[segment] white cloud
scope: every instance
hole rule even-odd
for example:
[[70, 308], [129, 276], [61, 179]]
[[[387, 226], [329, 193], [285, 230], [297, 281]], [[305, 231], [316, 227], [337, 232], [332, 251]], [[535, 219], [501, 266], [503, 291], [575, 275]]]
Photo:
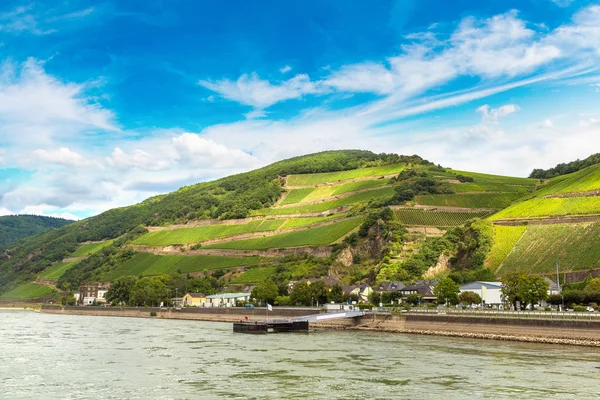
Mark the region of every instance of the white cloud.
[[294, 99], [298, 99], [307, 94], [315, 94], [323, 91], [318, 84], [311, 81], [308, 75], [300, 74], [293, 77], [278, 84], [273, 84], [266, 80], [261, 79], [254, 73], [249, 75], [245, 74], [239, 77], [237, 81], [231, 81], [226, 79], [214, 82], [203, 80], [199, 81], [199, 84], [209, 89], [218, 93], [225, 98], [231, 100], [260, 109], [266, 108], [276, 103], [287, 100]]
[[389, 94], [394, 91], [395, 84], [394, 79], [394, 75], [384, 65], [373, 63], [365, 63], [361, 64], [343, 66], [340, 70], [332, 73], [325, 82], [326, 85], [331, 86], [341, 91], [360, 92], [371, 92], [381, 94]]
[[547, 120], [542, 121], [539, 126], [540, 128], [549, 129], [553, 129], [554, 127], [554, 123], [549, 119], [545, 119]]
[[466, 137], [475, 139], [479, 139], [503, 136], [505, 133], [498, 127], [500, 118], [504, 117], [520, 110], [519, 106], [513, 104], [509, 104], [493, 109], [486, 104], [481, 106], [476, 109], [476, 112], [480, 114], [482, 118], [481, 123], [467, 130]]
[[29, 6], [19, 6], [12, 10], [0, 13], [0, 32], [4, 32], [14, 34], [30, 33], [36, 35], [47, 35], [57, 32], [59, 27], [67, 21], [87, 17], [95, 11], [93, 7], [85, 9], [60, 13], [60, 7], [43, 10], [43, 6], [30, 4]]
[[588, 56], [581, 50], [590, 50], [594, 52], [596, 56], [600, 54], [600, 5], [595, 5], [583, 9], [579, 11], [574, 15], [572, 23], [559, 27], [546, 38], [546, 41], [560, 47], [567, 56], [575, 56], [579, 58]]
[[119, 170], [125, 170], [133, 168], [137, 168], [146, 171], [153, 171], [162, 170], [168, 168], [170, 164], [170, 162], [166, 160], [162, 160], [142, 150], [137, 149], [128, 154], [118, 147], [116, 147], [111, 156], [106, 158], [107, 163], [111, 166]]
[[283, 74], [284, 74], [291, 71], [292, 69], [292, 67], [288, 65], [287, 65], [283, 67], [278, 70]]
[[220, 168], [235, 166], [239, 167], [256, 165], [258, 160], [249, 154], [239, 149], [231, 149], [221, 144], [197, 134], [189, 133], [184, 133], [172, 139], [171, 143], [178, 153], [181, 161], [193, 166], [198, 166]]
[[34, 154], [39, 160], [47, 162], [59, 164], [72, 167], [82, 167], [91, 165], [92, 161], [78, 153], [73, 151], [66, 147], [61, 147], [61, 148], [54, 150], [49, 151], [41, 149], [35, 150]]
[[550, 0], [556, 5], [562, 8], [567, 7], [572, 4], [575, 0]]
[[476, 111], [482, 115], [483, 121], [498, 122], [499, 118], [509, 115], [515, 112], [520, 110], [519, 106], [514, 104], [510, 104], [504, 105], [498, 108], [492, 109], [487, 104], [479, 107]]

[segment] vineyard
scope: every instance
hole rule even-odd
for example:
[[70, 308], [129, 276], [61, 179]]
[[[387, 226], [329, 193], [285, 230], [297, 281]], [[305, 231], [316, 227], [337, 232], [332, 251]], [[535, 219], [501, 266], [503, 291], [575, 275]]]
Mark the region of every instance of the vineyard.
[[555, 216], [600, 214], [600, 197], [579, 197], [557, 198], [535, 198], [515, 204], [493, 215], [491, 219], [531, 218], [542, 217]]
[[535, 197], [540, 197], [559, 194], [584, 192], [589, 191], [600, 190], [600, 165], [594, 165], [567, 175], [560, 176], [550, 179], [549, 183], [534, 194]]
[[402, 208], [394, 211], [396, 220], [402, 224], [410, 226], [427, 226], [446, 227], [463, 225], [467, 221], [474, 218], [481, 218], [489, 214], [488, 212], [455, 212]]
[[531, 187], [535, 187], [539, 183], [537, 179], [527, 178], [512, 177], [479, 173], [472, 172], [447, 169], [445, 173], [441, 174], [443, 175], [453, 177], [451, 176], [461, 175], [473, 178], [475, 183], [480, 184], [494, 184], [515, 185], [519, 185]]
[[395, 192], [393, 186], [355, 194], [340, 199], [314, 204], [300, 205], [292, 207], [280, 208], [277, 207], [265, 209], [258, 211], [257, 214], [272, 215], [301, 214], [308, 213], [322, 212], [335, 209], [339, 207], [361, 203], [366, 203], [371, 199], [390, 199]]
[[202, 255], [198, 256], [172, 255], [156, 255], [149, 253], [136, 253], [133, 257], [109, 272], [105, 274], [104, 279], [110, 281], [122, 276], [134, 275], [137, 276], [144, 276], [159, 275], [177, 271], [181, 271], [183, 273], [222, 269], [243, 266], [256, 265], [265, 261], [258, 257], [226, 257]]
[[74, 252], [69, 255], [69, 257], [79, 257], [88, 255], [92, 254], [113, 243], [114, 239], [102, 242], [96, 243], [91, 243], [81, 244]]
[[493, 271], [498, 270], [502, 263], [513, 249], [515, 245], [525, 232], [528, 227], [524, 225], [518, 226], [504, 226], [496, 225], [494, 228], [494, 242], [485, 264]]
[[347, 180], [359, 178], [372, 177], [380, 177], [386, 175], [397, 174], [407, 167], [403, 164], [399, 164], [397, 165], [389, 165], [377, 167], [364, 168], [342, 171], [310, 174], [294, 175], [289, 175], [287, 182], [287, 186], [310, 186]]
[[280, 248], [302, 246], [328, 245], [336, 241], [360, 225], [364, 218], [354, 218], [351, 219], [307, 230], [285, 233], [273, 236], [221, 243], [204, 246], [204, 248], [232, 249], [245, 250], [257, 250], [273, 248]]
[[66, 263], [64, 262], [59, 262], [46, 269], [41, 273], [40, 272], [40, 277], [51, 280], [58, 280], [65, 272], [79, 263], [81, 261], [74, 261]]
[[503, 184], [493, 183], [484, 184], [474, 183], [451, 183], [450, 185], [456, 193], [479, 192], [516, 192], [524, 195], [528, 193], [529, 189], [527, 186], [520, 186]]
[[51, 294], [55, 291], [51, 288], [46, 286], [31, 284], [22, 284], [7, 292], [0, 295], [0, 298], [17, 299], [37, 299]]
[[573, 271], [600, 268], [600, 245], [600, 223], [583, 223], [575, 224], [539, 225], [529, 226], [521, 238], [516, 244], [513, 251], [509, 253], [498, 271], [502, 274], [518, 270], [528, 272], [548, 273], [555, 271], [555, 264], [558, 260], [560, 271]]
[[475, 193], [473, 194], [449, 194], [421, 195], [416, 197], [416, 201], [418, 205], [439, 206], [447, 206], [467, 208], [496, 209], [501, 209], [507, 207], [515, 200], [522, 196], [518, 193]]
[[313, 188], [301, 188], [299, 189], [293, 189], [289, 191], [284, 199], [280, 204], [282, 205], [293, 204], [297, 203], [301, 201], [315, 189]]

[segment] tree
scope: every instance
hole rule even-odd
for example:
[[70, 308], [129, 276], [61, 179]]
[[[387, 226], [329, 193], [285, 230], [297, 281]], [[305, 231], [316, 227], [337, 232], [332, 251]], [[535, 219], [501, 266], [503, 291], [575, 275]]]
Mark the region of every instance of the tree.
[[438, 303], [449, 304], [455, 305], [459, 303], [458, 294], [460, 291], [459, 285], [449, 278], [444, 278], [439, 280], [436, 286], [434, 287], [433, 292], [437, 297]]
[[138, 279], [137, 277], [133, 276], [126, 276], [115, 279], [112, 283], [106, 294], [107, 301], [114, 305], [123, 304], [130, 304], [131, 297], [133, 289]]
[[308, 282], [299, 282], [294, 285], [290, 297], [291, 304], [296, 305], [311, 305], [311, 294]]
[[169, 297], [169, 289], [166, 283], [171, 278], [167, 275], [164, 275], [156, 277], [145, 277], [138, 280], [134, 285], [131, 297], [131, 301], [136, 305], [141, 306], [145, 305], [150, 306], [158, 305], [162, 302], [166, 301]]
[[275, 300], [279, 294], [279, 288], [271, 279], [267, 279], [267, 280], [258, 285], [252, 290], [251, 297], [256, 299], [263, 303], [274, 304]]
[[515, 272], [504, 275], [502, 278], [502, 282], [501, 295], [504, 302], [509, 303], [516, 309], [516, 301], [521, 300], [519, 297], [519, 283], [522, 278], [523, 274], [518, 272]]
[[417, 293], [412, 293], [407, 296], [405, 300], [406, 300], [406, 302], [414, 306], [416, 306], [421, 303], [422, 297]]
[[586, 285], [584, 291], [588, 294], [595, 294], [600, 293], [600, 278], [594, 278]]
[[312, 299], [311, 300], [311, 305], [318, 303], [319, 304], [325, 304], [327, 301], [329, 290], [323, 281], [317, 281], [309, 285], [309, 287]]
[[342, 286], [338, 284], [334, 284], [328, 294], [328, 300], [329, 302], [340, 303], [344, 301], [343, 290]]
[[531, 310], [534, 310], [534, 305], [541, 301], [547, 299], [549, 287], [549, 282], [539, 275], [523, 275], [519, 281], [518, 295], [527, 305], [527, 303], [531, 304]]
[[459, 299], [461, 303], [470, 305], [475, 304], [481, 304], [482, 300], [480, 296], [476, 293], [471, 291], [467, 291], [460, 293], [459, 298]]

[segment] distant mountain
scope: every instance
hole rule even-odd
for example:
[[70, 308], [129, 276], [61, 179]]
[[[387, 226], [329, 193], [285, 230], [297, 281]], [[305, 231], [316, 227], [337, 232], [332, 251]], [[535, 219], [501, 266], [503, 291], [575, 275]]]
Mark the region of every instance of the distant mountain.
[[49, 229], [61, 227], [74, 222], [70, 220], [59, 218], [31, 215], [12, 215], [8, 216], [0, 216], [0, 250], [7, 248], [10, 244], [15, 243], [22, 239], [39, 234]]

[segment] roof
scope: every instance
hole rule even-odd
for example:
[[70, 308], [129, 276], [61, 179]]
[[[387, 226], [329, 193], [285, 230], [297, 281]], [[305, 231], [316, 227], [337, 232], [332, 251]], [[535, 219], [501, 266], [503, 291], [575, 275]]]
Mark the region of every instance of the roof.
[[188, 295], [193, 298], [202, 298], [207, 297], [204, 294], [200, 293], [188, 293], [185, 295]]
[[500, 289], [502, 286], [502, 282], [497, 282], [475, 281], [477, 282], [472, 282], [461, 286], [460, 289], [461, 291], [476, 290], [480, 290], [483, 286], [487, 289]]
[[245, 293], [224, 293], [206, 296], [207, 299], [233, 299], [243, 297], [248, 297], [252, 294], [248, 293], [243, 292]]
[[391, 291], [398, 291], [402, 289], [406, 286], [403, 282], [399, 281], [394, 281], [390, 282], [382, 282], [377, 286], [376, 291], [382, 291], [386, 292]]
[[424, 297], [428, 297], [435, 296], [433, 293], [433, 288], [436, 286], [437, 282], [436, 280], [416, 280], [412, 285], [406, 286], [399, 292], [407, 292], [416, 291], [420, 295]]
[[559, 289], [559, 288], [558, 284], [547, 277], [544, 277], [544, 278], [550, 285], [549, 290], [554, 291], [558, 291]]
[[348, 294], [357, 289], [360, 291], [358, 292], [362, 292], [366, 289], [371, 287], [368, 284], [364, 283], [365, 284], [353, 285], [347, 285], [343, 286], [343, 292], [347, 294]]

